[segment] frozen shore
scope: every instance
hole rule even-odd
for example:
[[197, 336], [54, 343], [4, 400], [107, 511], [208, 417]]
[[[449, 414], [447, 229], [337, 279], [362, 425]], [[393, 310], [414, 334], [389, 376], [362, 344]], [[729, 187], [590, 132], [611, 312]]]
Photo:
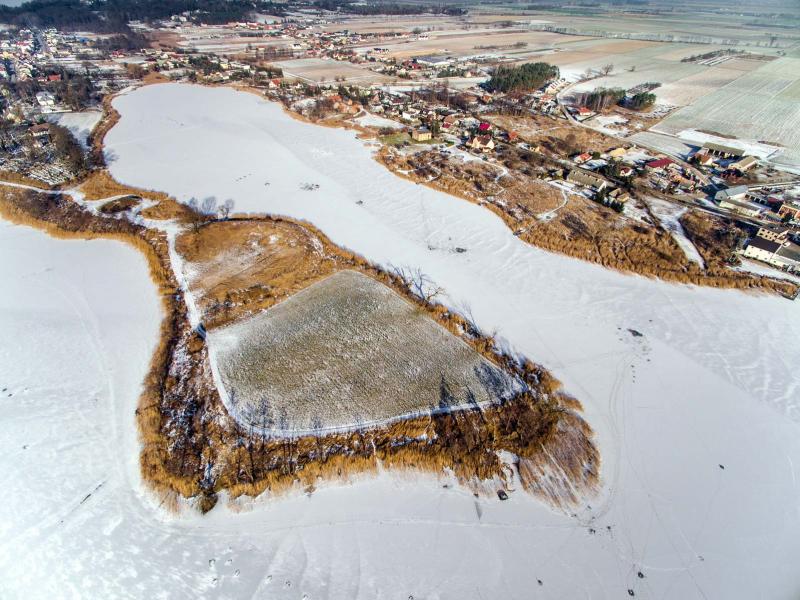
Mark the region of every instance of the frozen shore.
[[[208, 196], [236, 200], [236, 210], [285, 214], [313, 222], [336, 242], [380, 263], [420, 268], [447, 290], [447, 303], [471, 314], [486, 331], [496, 329], [509, 345], [550, 369], [583, 404], [604, 458], [604, 493], [574, 516], [559, 514], [518, 493], [505, 502], [482, 499], [424, 477], [386, 475], [347, 486], [325, 485], [313, 494], [268, 502], [242, 515], [218, 507], [208, 515], [166, 519], [138, 496], [137, 487], [114, 466], [135, 459], [105, 434], [112, 416], [130, 436], [134, 417], [125, 425], [125, 399], [138, 388], [157, 331], [158, 307], [142, 261], [136, 268], [133, 251], [116, 255], [93, 242], [63, 242], [25, 228], [0, 225], [3, 278], [8, 284], [0, 294], [0, 356], [14, 367], [2, 385], [23, 399], [0, 435], [14, 487], [0, 523], [14, 523], [0, 548], [1, 591], [15, 597], [116, 596], [233, 597], [267, 595], [278, 598], [471, 597], [625, 597], [630, 588], [638, 598], [792, 598], [799, 588], [800, 516], [797, 510], [796, 464], [800, 464], [800, 324], [797, 304], [779, 298], [669, 284], [624, 275], [523, 245], [490, 211], [397, 178], [372, 160], [369, 149], [350, 132], [302, 124], [256, 96], [224, 89], [169, 84], [141, 88], [114, 101], [123, 118], [106, 139], [113, 174], [123, 182], [171, 192], [183, 200]], [[107, 356], [104, 368], [91, 369], [85, 355]], [[54, 326], [80, 333], [52, 336]], [[73, 256], [65, 248], [86, 248]]]

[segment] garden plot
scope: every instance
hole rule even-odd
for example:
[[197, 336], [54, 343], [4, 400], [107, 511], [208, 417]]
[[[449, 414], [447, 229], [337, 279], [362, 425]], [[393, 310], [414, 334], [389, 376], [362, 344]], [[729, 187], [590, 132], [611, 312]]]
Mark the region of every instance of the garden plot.
[[340, 271], [256, 317], [209, 332], [209, 347], [216, 378], [228, 410], [243, 426], [263, 432], [280, 433], [344, 429], [382, 422], [413, 414], [446, 411], [463, 406], [475, 406], [510, 398], [522, 389], [522, 383], [505, 373], [383, 284], [355, 271]]

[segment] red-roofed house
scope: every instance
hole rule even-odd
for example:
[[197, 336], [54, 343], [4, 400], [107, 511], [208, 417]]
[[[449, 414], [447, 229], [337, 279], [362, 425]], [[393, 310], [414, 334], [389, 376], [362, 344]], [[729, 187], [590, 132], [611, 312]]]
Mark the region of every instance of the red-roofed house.
[[663, 158], [655, 160], [649, 162], [645, 165], [647, 170], [652, 171], [661, 171], [666, 168], [673, 163], [673, 160], [669, 158]]
[[480, 132], [485, 133], [491, 130], [491, 124], [486, 122], [481, 122], [478, 128]]

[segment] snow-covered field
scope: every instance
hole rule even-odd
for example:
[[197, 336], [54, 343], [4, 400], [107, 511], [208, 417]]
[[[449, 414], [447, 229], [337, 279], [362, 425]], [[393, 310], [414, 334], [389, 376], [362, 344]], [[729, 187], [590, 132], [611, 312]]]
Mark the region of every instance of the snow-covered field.
[[62, 126], [68, 129], [76, 139], [84, 148], [88, 148], [88, 137], [102, 117], [102, 111], [89, 110], [88, 111], [78, 112], [56, 113], [49, 116], [49, 120]]
[[415, 415], [495, 403], [507, 399], [524, 390], [524, 384], [498, 368], [385, 285], [357, 271], [344, 270], [330, 276], [256, 316], [209, 332], [208, 346], [215, 369], [215, 378], [229, 413], [248, 429], [271, 434], [294, 434], [353, 429]]
[[368, 127], [400, 129], [404, 128], [403, 124], [393, 120], [369, 113], [367, 113], [354, 119], [355, 122], [363, 126]]
[[695, 246], [687, 236], [685, 231], [679, 220], [688, 209], [683, 206], [674, 204], [657, 198], [652, 197], [647, 199], [650, 210], [657, 218], [665, 230], [669, 231], [673, 238], [689, 260], [694, 262], [703, 268], [705, 264], [702, 257]]
[[[468, 492], [413, 475], [381, 477], [347, 486], [326, 485], [313, 494], [259, 503], [247, 514], [232, 514], [220, 507], [205, 517], [168, 518], [150, 507], [138, 494], [135, 477], [113, 473], [136, 460], [129, 447], [105, 436], [112, 414], [129, 437], [134, 417], [124, 409], [132, 403], [157, 331], [155, 295], [126, 280], [145, 270], [104, 268], [114, 256], [99, 244], [76, 259], [61, 248], [93, 245], [52, 240], [24, 228], [0, 228], [3, 274], [0, 348], [9, 392], [29, 387], [26, 409], [2, 421], [7, 487], [0, 552], [0, 596], [44, 597], [78, 595], [143, 597], [414, 598], [621, 598], [632, 589], [638, 598], [795, 598], [799, 588], [800, 519], [796, 465], [800, 464], [800, 327], [797, 304], [778, 298], [668, 284], [614, 272], [526, 246], [486, 209], [395, 177], [371, 159], [370, 150], [349, 131], [315, 127], [295, 120], [253, 95], [222, 89], [169, 84], [142, 88], [114, 102], [123, 117], [107, 138], [114, 175], [126, 182], [190, 197], [234, 198], [238, 210], [282, 213], [310, 220], [340, 244], [384, 264], [419, 266], [447, 290], [447, 302], [471, 313], [479, 325], [552, 370], [583, 403], [603, 456], [604, 491], [572, 518], [514, 492], [508, 502], [475, 498]], [[80, 331], [88, 319], [66, 310], [62, 293], [81, 289], [99, 324], [81, 336], [51, 335], [58, 322]], [[82, 375], [93, 347], [105, 348], [106, 368]], [[65, 400], [86, 402], [95, 397], [94, 410], [60, 412]], [[28, 459], [20, 448], [37, 438], [41, 459]], [[94, 297], [96, 290], [113, 290], [117, 303]], [[36, 312], [31, 302], [44, 294], [48, 310]], [[314, 192], [302, 188], [308, 182], [320, 184]], [[104, 480], [110, 481], [80, 504]]]

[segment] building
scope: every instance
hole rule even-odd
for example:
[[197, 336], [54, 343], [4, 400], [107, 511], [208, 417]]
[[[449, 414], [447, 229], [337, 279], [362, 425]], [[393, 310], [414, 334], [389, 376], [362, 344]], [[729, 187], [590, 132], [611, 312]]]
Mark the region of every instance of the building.
[[764, 227], [760, 227], [757, 232], [757, 237], [778, 243], [782, 243], [787, 242], [789, 230], [784, 228], [775, 230], [769, 229]]
[[692, 158], [696, 163], [700, 166], [708, 167], [714, 164], [714, 157], [708, 151], [702, 150], [695, 153]]
[[44, 91], [36, 93], [36, 97], [37, 103], [43, 108], [53, 108], [55, 105], [55, 97], [49, 92]]
[[422, 55], [424, 56], [419, 56], [414, 59], [417, 64], [429, 67], [443, 67], [448, 65], [452, 62], [453, 58], [445, 55]]
[[723, 158], [742, 158], [744, 155], [744, 151], [738, 147], [710, 142], [703, 144], [702, 149], [709, 154]]
[[728, 166], [728, 168], [736, 170], [743, 173], [753, 167], [757, 166], [758, 162], [757, 158], [753, 156], [746, 156], [740, 160]]
[[751, 239], [744, 251], [744, 256], [765, 262], [770, 263], [775, 253], [781, 246], [781, 244], [776, 242], [759, 237]]
[[660, 159], [654, 160], [646, 163], [645, 167], [648, 171], [653, 172], [661, 172], [665, 169], [669, 167], [674, 161], [669, 158], [662, 158]]
[[495, 146], [494, 142], [491, 135], [479, 135], [473, 137], [467, 144], [471, 149], [482, 151], [493, 150]]
[[800, 203], [796, 200], [784, 201], [778, 212], [779, 218], [794, 221], [800, 221]]
[[751, 217], [758, 217], [763, 212], [764, 208], [763, 206], [749, 201], [730, 198], [722, 200], [719, 204], [720, 208], [723, 208], [744, 216]]
[[746, 185], [740, 185], [718, 191], [715, 195], [714, 200], [718, 202], [722, 202], [728, 200], [743, 200], [747, 197], [748, 189]]
[[40, 142], [48, 142], [50, 139], [50, 125], [47, 123], [42, 123], [31, 126], [28, 131], [34, 139]]
[[412, 131], [411, 136], [414, 141], [428, 141], [432, 139], [432, 132], [426, 128], [419, 128], [421, 129], [416, 129]]
[[605, 189], [608, 185], [608, 182], [602, 177], [581, 169], [574, 169], [569, 172], [566, 180], [572, 183], [585, 186], [590, 187], [598, 191]]
[[772, 265], [776, 267], [793, 271], [800, 270], [800, 246], [791, 242], [780, 243], [768, 240], [758, 236], [750, 240], [744, 251], [744, 256], [758, 260]]
[[582, 164], [588, 161], [593, 157], [590, 153], [584, 152], [573, 157], [573, 161], [577, 164]]

